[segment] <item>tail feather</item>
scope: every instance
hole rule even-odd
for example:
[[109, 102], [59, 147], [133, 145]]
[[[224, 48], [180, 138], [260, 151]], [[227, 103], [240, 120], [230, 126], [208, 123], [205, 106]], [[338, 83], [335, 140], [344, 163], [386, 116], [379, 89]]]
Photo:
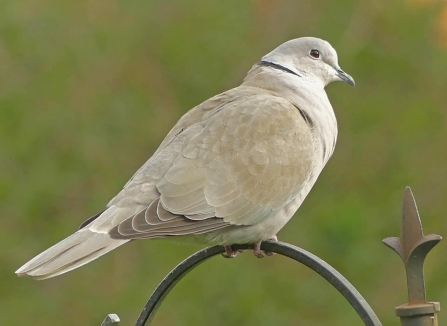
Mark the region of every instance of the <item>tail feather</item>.
[[83, 228], [35, 257], [16, 271], [17, 276], [29, 276], [36, 279], [44, 279], [53, 277], [67, 272], [86, 264], [91, 261], [122, 245], [131, 240], [121, 239], [112, 239], [108, 233], [108, 231], [123, 220], [134, 215], [142, 209], [143, 205], [136, 205], [129, 207], [120, 207], [112, 206], [89, 220], [83, 224]]
[[86, 264], [91, 261], [103, 255], [130, 240], [118, 240], [110, 238], [109, 234], [101, 233], [96, 233], [84, 228], [51, 247], [31, 260], [16, 271], [17, 276], [28, 276], [37, 279], [47, 279], [67, 272]]

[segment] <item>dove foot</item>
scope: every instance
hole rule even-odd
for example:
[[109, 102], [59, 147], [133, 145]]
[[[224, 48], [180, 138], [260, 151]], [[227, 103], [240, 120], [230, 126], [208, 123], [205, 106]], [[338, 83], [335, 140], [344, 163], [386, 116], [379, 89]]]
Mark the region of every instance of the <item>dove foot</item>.
[[[254, 255], [258, 258], [262, 258], [266, 256], [272, 256], [276, 254], [273, 252], [268, 251], [264, 251], [260, 249], [261, 245], [261, 242], [257, 242], [259, 243], [255, 243], [253, 249]], [[273, 241], [278, 241], [278, 240], [276, 236], [274, 236], [268, 239], [266, 240]]]
[[231, 246], [232, 245], [227, 245], [229, 246], [224, 246], [225, 250], [225, 253], [220, 254], [225, 258], [234, 258], [240, 253], [242, 253], [246, 251], [244, 250], [233, 250]]

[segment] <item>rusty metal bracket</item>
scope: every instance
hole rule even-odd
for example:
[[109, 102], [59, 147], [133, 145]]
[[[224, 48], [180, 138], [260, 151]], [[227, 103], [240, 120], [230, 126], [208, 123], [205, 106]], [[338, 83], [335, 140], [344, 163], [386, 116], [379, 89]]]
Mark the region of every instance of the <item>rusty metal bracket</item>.
[[426, 297], [423, 264], [428, 253], [443, 237], [434, 234], [424, 235], [420, 218], [414, 198], [410, 188], [406, 187], [404, 194], [400, 237], [390, 237], [383, 240], [385, 244], [398, 253], [404, 263], [407, 277], [408, 295], [409, 302], [396, 308], [396, 315], [400, 317], [402, 326], [438, 326], [437, 313], [440, 309], [440, 302], [427, 302]]
[[[377, 326], [382, 325], [378, 318], [367, 302], [348, 280], [326, 262], [309, 252], [296, 246], [281, 242], [266, 241], [262, 243], [261, 248], [263, 250], [280, 254], [293, 259], [307, 266], [319, 274], [335, 287], [350, 303], [367, 326]], [[222, 253], [226, 250], [221, 246], [214, 246], [199, 251], [192, 255], [181, 263], [170, 272], [160, 284], [151, 296], [140, 315], [135, 326], [142, 326], [150, 323], [154, 317], [158, 308], [172, 288], [189, 272], [201, 263], [214, 256]], [[235, 245], [232, 249], [253, 249], [253, 245]]]

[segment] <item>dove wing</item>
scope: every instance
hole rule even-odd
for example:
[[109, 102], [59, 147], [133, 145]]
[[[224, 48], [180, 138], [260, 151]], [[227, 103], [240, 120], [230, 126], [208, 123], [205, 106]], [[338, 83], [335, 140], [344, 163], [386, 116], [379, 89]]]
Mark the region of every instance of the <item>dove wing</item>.
[[241, 87], [210, 99], [186, 114], [171, 131], [155, 154], [134, 176], [110, 205], [149, 204], [135, 215], [122, 221], [109, 232], [112, 237], [118, 239], [153, 238], [172, 235], [201, 234], [231, 225], [253, 225], [290, 203], [305, 185], [309, 178], [314, 156], [311, 128], [297, 107], [285, 99], [252, 87]]

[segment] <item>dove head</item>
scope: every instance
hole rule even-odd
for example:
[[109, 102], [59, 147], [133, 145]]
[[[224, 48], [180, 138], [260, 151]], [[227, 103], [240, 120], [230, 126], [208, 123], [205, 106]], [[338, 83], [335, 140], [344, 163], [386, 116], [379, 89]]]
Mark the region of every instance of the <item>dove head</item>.
[[270, 64], [289, 72], [295, 74], [308, 80], [319, 84], [325, 86], [334, 81], [344, 81], [351, 85], [355, 85], [354, 79], [339, 67], [337, 54], [334, 48], [326, 41], [317, 38], [307, 37], [294, 39], [284, 43], [263, 57], [261, 63]]

